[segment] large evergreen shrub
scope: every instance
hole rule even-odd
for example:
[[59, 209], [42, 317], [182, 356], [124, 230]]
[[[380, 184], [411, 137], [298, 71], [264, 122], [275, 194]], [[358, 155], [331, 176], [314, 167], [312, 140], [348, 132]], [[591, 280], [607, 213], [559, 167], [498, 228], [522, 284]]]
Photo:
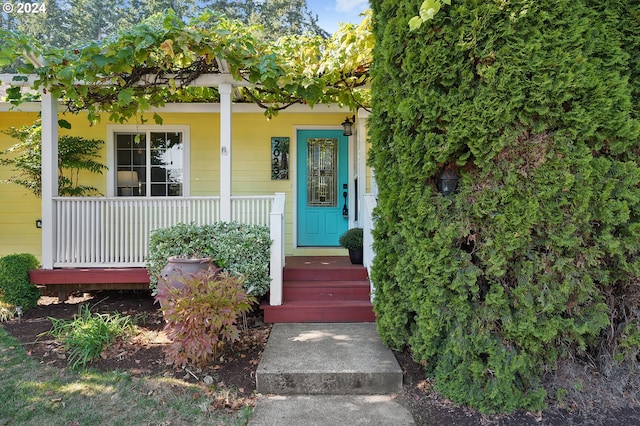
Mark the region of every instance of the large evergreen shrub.
[[[376, 43], [371, 127], [372, 159], [380, 194], [374, 245], [377, 255], [373, 268], [379, 332], [385, 343], [397, 349], [409, 346], [415, 359], [423, 363], [443, 395], [486, 412], [542, 408], [545, 394], [539, 385], [540, 376], [564, 356], [596, 350], [605, 331], [629, 326], [637, 330], [638, 318], [614, 314], [629, 291], [640, 283], [640, 191], [638, 99], [640, 8], [625, 1], [597, 2], [586, 0], [495, 1], [455, 0], [414, 33], [409, 31], [408, 20], [417, 13], [422, 0], [372, 0]], [[446, 168], [455, 170], [460, 177], [457, 193], [445, 197], [437, 191], [437, 177]], [[608, 336], [613, 340], [634, 334]]]

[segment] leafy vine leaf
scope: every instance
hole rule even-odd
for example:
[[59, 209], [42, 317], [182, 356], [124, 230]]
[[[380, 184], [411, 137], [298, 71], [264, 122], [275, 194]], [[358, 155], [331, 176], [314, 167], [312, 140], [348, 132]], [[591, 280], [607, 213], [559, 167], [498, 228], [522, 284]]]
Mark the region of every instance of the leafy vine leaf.
[[442, 4], [450, 5], [452, 0], [424, 0], [419, 10], [419, 15], [412, 17], [409, 21], [409, 26], [411, 31], [415, 31], [421, 27], [422, 23], [432, 20], [441, 8]]

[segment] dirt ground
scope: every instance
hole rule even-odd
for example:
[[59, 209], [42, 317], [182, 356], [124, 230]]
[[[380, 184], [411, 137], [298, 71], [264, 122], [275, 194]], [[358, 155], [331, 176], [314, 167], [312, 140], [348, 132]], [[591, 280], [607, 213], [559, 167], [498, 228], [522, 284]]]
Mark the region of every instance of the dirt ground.
[[[49, 336], [38, 336], [50, 329], [51, 323], [48, 318], [72, 318], [78, 311], [79, 304], [89, 304], [92, 312], [112, 313], [116, 312], [136, 318], [139, 332], [135, 338], [119, 342], [103, 352], [101, 358], [91, 363], [89, 367], [104, 371], [119, 370], [138, 376], [170, 376], [192, 383], [203, 380], [208, 375], [219, 387], [225, 386], [237, 389], [238, 398], [244, 403], [255, 397], [255, 373], [270, 332], [271, 326], [263, 323], [260, 309], [247, 316], [246, 327], [239, 342], [220, 353], [215, 362], [204, 370], [175, 369], [166, 363], [163, 348], [168, 342], [162, 329], [163, 323], [159, 309], [148, 292], [140, 291], [132, 292], [102, 291], [71, 296], [65, 303], [59, 303], [55, 297], [42, 297], [37, 308], [26, 312], [20, 320], [16, 319], [1, 325], [23, 344], [28, 354], [42, 363], [60, 368], [66, 368], [67, 362], [62, 348]], [[447, 400], [433, 390], [431, 382], [423, 377], [420, 365], [416, 364], [407, 352], [395, 352], [396, 357], [404, 372], [404, 390], [397, 396], [398, 401], [410, 409], [417, 425], [457, 425], [461, 426], [486, 425], [640, 425], [640, 411], [618, 405], [613, 410], [601, 401], [601, 407], [582, 415], [574, 408], [571, 412], [564, 408], [553, 408], [537, 413], [518, 412], [502, 416], [483, 416], [472, 410], [458, 406]]]

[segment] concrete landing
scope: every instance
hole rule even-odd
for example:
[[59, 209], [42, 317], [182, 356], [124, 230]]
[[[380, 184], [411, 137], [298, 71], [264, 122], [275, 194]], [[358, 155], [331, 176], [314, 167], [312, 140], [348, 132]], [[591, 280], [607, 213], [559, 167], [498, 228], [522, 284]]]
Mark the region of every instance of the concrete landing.
[[383, 345], [377, 333], [375, 323], [292, 323], [274, 325], [256, 373], [257, 391], [264, 394], [297, 395], [360, 395], [391, 394], [402, 390], [402, 372], [392, 352]]
[[374, 323], [282, 323], [274, 325], [256, 373], [257, 391], [262, 394], [248, 422], [248, 426], [335, 425], [415, 425], [411, 413], [390, 395], [402, 391], [402, 372], [392, 352], [385, 347], [380, 340]]
[[268, 396], [260, 399], [249, 420], [248, 426], [276, 426], [280, 425], [291, 426], [295, 425], [316, 426], [337, 426], [346, 425], [350, 426], [371, 425], [382, 426], [387, 425], [402, 426], [415, 424], [410, 412], [387, 395], [358, 396], [346, 395], [335, 396], [316, 395], [314, 396]]

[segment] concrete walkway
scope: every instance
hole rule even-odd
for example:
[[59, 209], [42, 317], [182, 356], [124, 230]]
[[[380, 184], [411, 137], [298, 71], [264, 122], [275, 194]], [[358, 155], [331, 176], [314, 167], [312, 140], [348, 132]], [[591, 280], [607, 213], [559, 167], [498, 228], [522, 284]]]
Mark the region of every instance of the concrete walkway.
[[294, 323], [274, 325], [257, 371], [257, 390], [261, 395], [248, 423], [252, 426], [267, 425], [413, 425], [414, 421], [409, 411], [390, 396], [402, 390], [402, 372], [391, 351], [385, 348], [378, 337], [374, 323]]

